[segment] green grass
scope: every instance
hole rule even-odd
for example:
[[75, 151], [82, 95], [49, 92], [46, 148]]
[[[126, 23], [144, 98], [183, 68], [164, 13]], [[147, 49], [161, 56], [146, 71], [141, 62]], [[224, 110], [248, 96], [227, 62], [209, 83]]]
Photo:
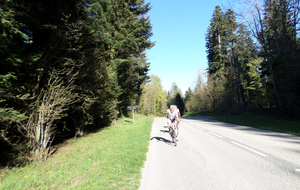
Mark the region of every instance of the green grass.
[[300, 136], [300, 120], [287, 120], [274, 118], [265, 116], [255, 115], [248, 113], [241, 115], [227, 115], [219, 113], [209, 112], [198, 112], [200, 113], [192, 112], [188, 112], [182, 117], [187, 116], [199, 116], [212, 117], [220, 121], [241, 125], [257, 128], [264, 129], [272, 131], [280, 132], [295, 135]]
[[135, 125], [133, 125], [131, 118], [123, 118], [119, 120], [117, 126], [109, 127], [81, 138], [71, 140], [63, 146], [58, 149], [57, 153], [53, 155], [47, 160], [41, 163], [35, 164], [31, 164], [27, 166], [19, 168], [14, 168], [7, 171], [2, 170], [0, 174], [0, 189], [92, 189], [138, 189], [140, 183], [141, 173], [141, 169], [145, 161], [149, 143], [151, 127], [153, 121], [153, 117], [144, 117], [139, 115], [135, 115]]

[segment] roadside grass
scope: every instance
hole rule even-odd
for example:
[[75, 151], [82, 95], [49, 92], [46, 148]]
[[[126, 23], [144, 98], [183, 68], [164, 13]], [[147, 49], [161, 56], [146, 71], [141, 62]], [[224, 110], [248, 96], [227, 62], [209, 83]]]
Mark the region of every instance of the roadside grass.
[[92, 189], [138, 189], [140, 184], [141, 172], [145, 160], [150, 138], [151, 126], [153, 122], [153, 117], [147, 117], [139, 115], [135, 115], [135, 122], [134, 126], [131, 118], [121, 118], [118, 122], [117, 126], [108, 127], [80, 138], [70, 140], [64, 145], [58, 149], [58, 151], [47, 160], [43, 162], [35, 164], [30, 164], [24, 167], [14, 168], [4, 171], [0, 171], [0, 189]]
[[241, 125], [257, 128], [273, 131], [285, 133], [300, 136], [300, 120], [287, 120], [270, 117], [246, 113], [242, 115], [226, 115], [221, 113], [209, 112], [188, 112], [182, 117], [189, 116], [201, 116], [210, 117], [215, 119], [221, 121], [229, 123]]

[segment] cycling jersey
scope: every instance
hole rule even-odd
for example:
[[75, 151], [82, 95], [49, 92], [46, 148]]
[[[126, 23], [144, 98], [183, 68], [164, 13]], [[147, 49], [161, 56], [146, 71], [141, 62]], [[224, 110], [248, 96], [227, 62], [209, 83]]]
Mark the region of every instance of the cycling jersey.
[[167, 118], [171, 120], [171, 122], [174, 122], [177, 117], [178, 119], [178, 110], [174, 110], [173, 114], [168, 108], [167, 113]]

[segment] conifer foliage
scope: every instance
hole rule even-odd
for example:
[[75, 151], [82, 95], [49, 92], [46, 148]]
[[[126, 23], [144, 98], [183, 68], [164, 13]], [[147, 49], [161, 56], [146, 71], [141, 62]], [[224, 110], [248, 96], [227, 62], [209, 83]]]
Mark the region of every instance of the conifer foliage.
[[[142, 91], [141, 84], [148, 79], [148, 71], [149, 65], [144, 51], [150, 48], [155, 44], [150, 41], [152, 27], [147, 13], [151, 8], [149, 3], [145, 4], [143, 0], [89, 0], [85, 1], [75, 0], [57, 0], [49, 1], [27, 0], [17, 0], [15, 1], [0, 1], [0, 61], [0, 128], [2, 136], [1, 142], [5, 141], [26, 154], [30, 154], [32, 160], [38, 160], [46, 158], [49, 152], [49, 146], [57, 139], [62, 137], [83, 135], [93, 123], [104, 127], [120, 115], [126, 114], [127, 105], [137, 105]], [[32, 138], [32, 128], [36, 133], [40, 133], [37, 139]], [[47, 143], [39, 141], [44, 138]], [[15, 144], [20, 141], [24, 144]], [[50, 96], [55, 93], [55, 97]], [[26, 130], [30, 126], [31, 130]], [[55, 110], [59, 110], [56, 114]]]
[[[257, 1], [247, 0], [243, 0], [247, 8], [248, 5], [250, 15], [241, 14], [246, 24], [237, 22], [236, 13], [229, 9], [223, 12], [219, 6], [216, 6], [206, 35], [206, 42], [208, 66], [207, 71], [207, 81], [204, 86], [202, 80], [199, 80], [194, 91], [187, 101], [187, 105], [188, 111], [200, 111], [199, 107], [204, 106], [213, 111], [221, 111], [229, 113], [241, 114], [245, 112], [257, 111], [275, 115], [296, 118], [300, 118], [300, 104], [299, 100], [300, 92], [299, 78], [300, 74], [299, 43], [299, 1], [283, 0], [266, 0], [261, 6]], [[196, 106], [191, 101], [197, 101]]]

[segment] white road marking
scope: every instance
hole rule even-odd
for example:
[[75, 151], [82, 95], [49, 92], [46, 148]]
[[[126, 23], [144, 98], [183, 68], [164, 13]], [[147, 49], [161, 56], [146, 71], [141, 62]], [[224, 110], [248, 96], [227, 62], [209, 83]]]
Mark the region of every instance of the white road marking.
[[248, 150], [249, 150], [262, 156], [266, 157], [268, 156], [255, 150], [245, 146], [233, 141], [231, 141], [232, 143], [237, 145]]
[[298, 172], [300, 172], [300, 169], [294, 169]]
[[209, 133], [220, 138], [224, 138], [223, 137], [219, 135], [209, 131], [207, 132]]

